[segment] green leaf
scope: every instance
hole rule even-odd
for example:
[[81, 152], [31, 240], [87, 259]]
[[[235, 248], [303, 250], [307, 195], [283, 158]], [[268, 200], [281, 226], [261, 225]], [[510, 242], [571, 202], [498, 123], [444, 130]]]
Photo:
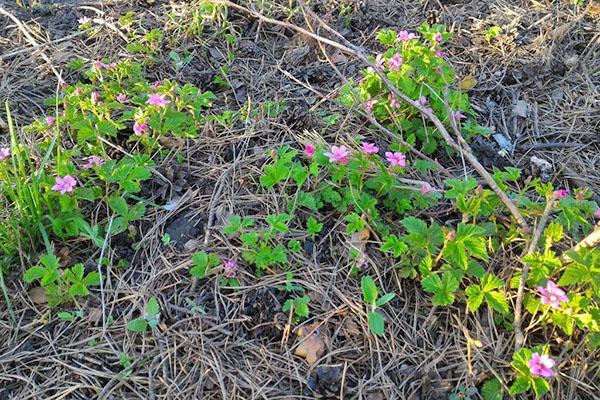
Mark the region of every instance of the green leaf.
[[469, 285], [465, 290], [467, 298], [467, 304], [470, 310], [475, 313], [482, 303], [484, 298], [484, 294], [482, 293], [481, 288], [477, 285]]
[[127, 323], [127, 329], [134, 332], [141, 333], [145, 331], [148, 327], [148, 323], [145, 319], [139, 318], [137, 318]]
[[73, 321], [75, 318], [73, 314], [69, 312], [59, 312], [57, 315], [60, 319], [68, 321]]
[[386, 252], [391, 252], [394, 257], [399, 257], [408, 250], [408, 245], [395, 235], [388, 235], [384, 237], [384, 243], [380, 246], [381, 251]]
[[108, 203], [109, 207], [120, 216], [127, 216], [129, 211], [129, 209], [128, 205], [126, 201], [123, 197], [113, 195], [115, 196], [109, 196]]
[[445, 198], [450, 199], [455, 199], [466, 196], [469, 191], [476, 188], [478, 184], [477, 183], [476, 179], [472, 177], [468, 177], [467, 179], [448, 179], [444, 182], [449, 188], [445, 194]]
[[35, 280], [41, 279], [46, 273], [47, 269], [43, 267], [38, 266], [34, 266], [28, 269], [27, 269], [25, 273], [24, 274], [24, 279], [27, 283], [31, 283]]
[[550, 390], [550, 386], [548, 382], [544, 379], [539, 377], [533, 379], [533, 389], [535, 394], [538, 399], [541, 397]]
[[307, 318], [309, 315], [309, 307], [308, 305], [312, 299], [307, 295], [304, 296], [296, 298], [294, 302], [295, 304], [295, 314], [300, 317]]
[[363, 296], [364, 301], [366, 304], [373, 305], [375, 304], [379, 291], [372, 277], [366, 275], [361, 278], [361, 285]]
[[312, 236], [314, 236], [319, 233], [320, 233], [323, 227], [323, 223], [319, 223], [315, 218], [311, 217], [308, 217], [306, 225], [308, 233]]
[[391, 29], [382, 29], [377, 33], [376, 38], [378, 40], [384, 45], [389, 47], [393, 46], [396, 42], [397, 35], [395, 31]]
[[287, 233], [289, 229], [287, 223], [291, 220], [291, 216], [287, 214], [282, 214], [280, 215], [270, 215], [266, 218], [266, 222], [270, 225], [272, 230], [276, 232]]
[[160, 310], [158, 302], [156, 298], [155, 297], [151, 297], [148, 301], [146, 305], [146, 314], [150, 316], [156, 316], [160, 314]]
[[374, 334], [379, 336], [383, 336], [385, 327], [384, 317], [380, 314], [376, 312], [369, 312], [368, 315], [368, 321], [370, 329], [370, 331]]
[[343, 219], [348, 223], [346, 229], [346, 233], [349, 234], [360, 231], [364, 229], [366, 225], [365, 221], [357, 214], [353, 213], [348, 215]]
[[395, 298], [396, 294], [393, 292], [392, 292], [384, 295], [377, 300], [375, 304], [377, 308], [378, 307], [381, 307], [386, 304], [390, 301]]
[[284, 303], [282, 307], [282, 311], [286, 313], [290, 311], [293, 308], [294, 302], [292, 299], [287, 299]]
[[222, 232], [227, 235], [231, 235], [241, 230], [242, 226], [242, 221], [241, 217], [236, 215], [233, 215], [229, 218], [227, 226], [223, 227]]
[[427, 224], [422, 220], [415, 217], [405, 217], [401, 222], [407, 231], [411, 234], [423, 234], [427, 233]]
[[486, 241], [484, 234], [486, 230], [476, 225], [459, 223], [456, 232], [455, 239], [447, 241], [443, 253], [445, 259], [453, 265], [464, 270], [468, 269], [469, 255], [479, 258], [483, 260], [487, 260]]
[[482, 386], [481, 393], [483, 400], [503, 400], [503, 390], [501, 382], [497, 378], [493, 378], [486, 381]]
[[75, 283], [69, 287], [69, 294], [74, 297], [79, 296], [87, 296], [89, 293], [89, 291], [84, 284], [80, 282]]
[[60, 265], [60, 259], [56, 256], [52, 254], [48, 254], [40, 256], [40, 263], [49, 269], [58, 269]]
[[425, 291], [433, 293], [432, 303], [437, 306], [444, 306], [452, 304], [455, 298], [454, 293], [457, 290], [460, 283], [458, 279], [449, 271], [444, 271], [442, 277], [436, 274], [432, 274], [421, 281], [422, 285]]
[[83, 280], [83, 284], [86, 286], [98, 286], [100, 283], [100, 276], [97, 272], [93, 271], [89, 273], [88, 273], [84, 279]]
[[530, 388], [532, 383], [530, 378], [526, 376], [518, 376], [511, 386], [509, 390], [509, 394], [512, 396], [515, 396], [519, 394], [527, 392]]
[[492, 309], [505, 315], [509, 313], [509, 307], [508, 302], [505, 295], [498, 291], [490, 291], [488, 292], [484, 292], [485, 299], [488, 304]]

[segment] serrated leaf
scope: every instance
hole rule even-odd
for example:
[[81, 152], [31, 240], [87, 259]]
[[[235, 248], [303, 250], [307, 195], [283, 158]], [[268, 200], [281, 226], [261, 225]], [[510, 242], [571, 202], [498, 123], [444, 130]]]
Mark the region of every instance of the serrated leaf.
[[501, 382], [497, 378], [493, 378], [486, 381], [482, 386], [481, 393], [483, 400], [502, 400], [503, 396], [503, 390]]
[[545, 379], [541, 378], [534, 378], [533, 381], [533, 389], [535, 394], [538, 399], [540, 398], [550, 390], [550, 386], [548, 382]]
[[529, 390], [531, 386], [531, 382], [532, 383], [530, 378], [526, 376], [518, 376], [511, 386], [509, 390], [510, 395], [513, 396], [523, 393]]
[[24, 275], [24, 279], [27, 283], [31, 283], [35, 280], [41, 279], [46, 273], [46, 268], [38, 266], [34, 266], [28, 269], [27, 269]]
[[488, 292], [484, 292], [484, 296], [486, 301], [490, 307], [494, 310], [503, 314], [508, 314], [509, 308], [508, 302], [505, 295], [498, 291], [490, 291]]
[[480, 287], [477, 285], [470, 285], [465, 289], [465, 293], [467, 296], [467, 304], [470, 310], [474, 313], [479, 308], [483, 301], [484, 297]]

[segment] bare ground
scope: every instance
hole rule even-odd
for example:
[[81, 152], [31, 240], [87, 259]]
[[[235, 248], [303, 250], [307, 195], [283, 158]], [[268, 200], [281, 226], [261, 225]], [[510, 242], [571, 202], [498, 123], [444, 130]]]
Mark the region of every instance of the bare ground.
[[[466, 314], [464, 305], [442, 309], [433, 307], [416, 282], [399, 279], [387, 259], [376, 260], [372, 267], [385, 290], [400, 294], [386, 309], [388, 335], [380, 340], [370, 336], [357, 282], [340, 253], [345, 241], [336, 221], [331, 221], [312, 252], [304, 252], [293, 261], [295, 282], [307, 288], [312, 300], [309, 324], [315, 322], [328, 350], [314, 367], [293, 354], [301, 340], [286, 330], [287, 316], [280, 312], [286, 275], [280, 271], [258, 279], [251, 270], [242, 271], [241, 290], [220, 289], [215, 279], [195, 285], [187, 272], [193, 250], [208, 249], [227, 255], [237, 250], [217, 229], [229, 213], [260, 216], [283, 210], [282, 194], [257, 190], [256, 184], [267, 150], [285, 143], [298, 146], [307, 136], [334, 143], [357, 133], [370, 137], [378, 135], [364, 121], [322, 97], [333, 98], [341, 83], [314, 43], [290, 31], [262, 24], [235, 11], [228, 20], [241, 31], [241, 38], [235, 45], [225, 45], [208, 26], [203, 36], [191, 36], [180, 30], [178, 22], [189, 20], [191, 5], [186, 2], [70, 2], [23, 9], [4, 3], [40, 46], [34, 48], [14, 22], [0, 15], [0, 99], [9, 101], [19, 125], [43, 113], [42, 101], [56, 91], [57, 80], [42, 53], [68, 81], [77, 79], [64, 66], [75, 55], [91, 60], [123, 56], [125, 41], [108, 25], [90, 37], [77, 34], [77, 18], [87, 15], [113, 19], [133, 8], [146, 28], [159, 27], [166, 32], [159, 63], [149, 69], [158, 78], [171, 77], [219, 92], [219, 109], [238, 109], [247, 102], [286, 101], [286, 111], [274, 119], [259, 115], [226, 129], [208, 124], [199, 137], [183, 145], [184, 165], [173, 162], [173, 153], [159, 169], [169, 182], [157, 178], [145, 190], [158, 203], [178, 198], [177, 209], [151, 211], [137, 233], [138, 248], [123, 238], [113, 238], [110, 260], [127, 259], [129, 268], [107, 268], [103, 293], [96, 292], [82, 305], [88, 317], [72, 322], [59, 321], [44, 305], [35, 304], [21, 278], [25, 265], [15, 266], [7, 282], [16, 319], [11, 321], [6, 304], [0, 304], [0, 399], [106, 398], [110, 399], [279, 398], [444, 399], [461, 386], [473, 386], [490, 376], [507, 376], [513, 343], [511, 332], [496, 327], [492, 313]], [[553, 164], [550, 178], [570, 186], [586, 184], [600, 195], [600, 143], [598, 110], [598, 9], [566, 2], [490, 1], [376, 1], [350, 5], [352, 12], [348, 22], [339, 14], [337, 5], [317, 4], [316, 11], [356, 44], [370, 48], [377, 28], [415, 29], [423, 20], [446, 23], [455, 34], [448, 55], [462, 77], [472, 75], [478, 82], [470, 92], [481, 122], [517, 145], [508, 157], [497, 157], [498, 145], [491, 137], [475, 146], [486, 165], [518, 165], [530, 173], [532, 154]], [[593, 399], [600, 390], [592, 360], [586, 360], [577, 342], [551, 342], [560, 364], [551, 399]], [[139, 315], [147, 298], [156, 295], [161, 305], [163, 323], [153, 336], [134, 334], [125, 330], [126, 322]], [[235, 53], [229, 76], [232, 89], [220, 89], [211, 83], [228, 49]], [[194, 57], [189, 65], [177, 72], [168, 58], [169, 51], [188, 49]], [[163, 246], [160, 239], [165, 230], [197, 239], [188, 246]], [[492, 261], [496, 272], [505, 279], [513, 274], [514, 262], [509, 252]], [[287, 2], [265, 4], [258, 10], [284, 20]], [[339, 57], [337, 67], [350, 78], [361, 68], [356, 61]], [[528, 337], [538, 340], [551, 336], [547, 328], [533, 322], [527, 328]], [[481, 31], [492, 25], [503, 26], [505, 34], [487, 44]], [[68, 247], [73, 261], [85, 254], [85, 243], [72, 242]], [[326, 126], [318, 113], [343, 115], [336, 126]], [[464, 171], [460, 160], [448, 160], [446, 166], [459, 176]], [[119, 363], [119, 352], [127, 353], [133, 363], [125, 371]], [[521, 99], [528, 106], [525, 118], [512, 111]], [[112, 326], [102, 322], [102, 312], [115, 318]], [[190, 301], [203, 308], [203, 313], [193, 312]], [[471, 338], [481, 342], [481, 347], [472, 346]], [[298, 16], [289, 22], [305, 24]]]

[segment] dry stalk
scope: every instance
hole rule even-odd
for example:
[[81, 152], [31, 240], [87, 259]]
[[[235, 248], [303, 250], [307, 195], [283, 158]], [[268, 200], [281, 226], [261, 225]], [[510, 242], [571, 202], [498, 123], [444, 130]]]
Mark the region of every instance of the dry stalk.
[[[515, 332], [515, 350], [520, 349], [523, 345], [525, 340], [521, 325], [522, 323], [522, 305], [525, 285], [526, 283], [530, 268], [529, 263], [524, 263], [522, 270], [517, 293], [516, 301], [514, 309], [514, 322], [513, 324]], [[553, 194], [547, 201], [547, 202], [541, 218], [534, 232], [531, 240], [523, 256], [528, 255], [533, 253], [537, 247], [537, 244], [543, 232], [551, 214], [556, 197]]]

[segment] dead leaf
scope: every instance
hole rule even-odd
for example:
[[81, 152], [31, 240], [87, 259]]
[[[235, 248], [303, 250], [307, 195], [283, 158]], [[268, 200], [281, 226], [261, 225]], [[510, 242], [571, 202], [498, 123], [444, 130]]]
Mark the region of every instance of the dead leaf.
[[528, 103], [522, 100], [519, 100], [515, 105], [512, 110], [514, 115], [516, 115], [523, 118], [527, 118], [528, 110]]
[[340, 51], [338, 50], [332, 53], [330, 57], [332, 63], [336, 64], [346, 62], [348, 61], [348, 58]]
[[[326, 347], [323, 334], [321, 332], [316, 326], [320, 325], [316, 322], [308, 326], [298, 328], [296, 333], [299, 338], [301, 338], [301, 342], [297, 347], [294, 354], [301, 357], [305, 358], [305, 359], [309, 365], [313, 365], [324, 353]], [[306, 338], [305, 335], [311, 335]]]
[[40, 287], [35, 287], [28, 292], [29, 296], [35, 305], [36, 304], [45, 304], [47, 303], [47, 299], [44, 288]]
[[166, 148], [178, 148], [182, 147], [185, 143], [184, 139], [172, 137], [164, 136], [160, 136], [158, 140], [161, 145]]
[[586, 7], [585, 13], [589, 15], [594, 18], [600, 15], [600, 3], [593, 1], [589, 1], [587, 9]]
[[349, 243], [351, 247], [362, 253], [364, 251], [367, 242], [370, 237], [370, 230], [367, 228], [365, 228], [360, 231], [355, 232], [351, 235]]
[[102, 309], [95, 307], [96, 308], [92, 308], [89, 310], [88, 317], [89, 321], [95, 324], [99, 323], [101, 320], [103, 315], [102, 313]]
[[347, 338], [359, 337], [361, 336], [363, 332], [359, 325], [351, 318], [346, 318], [344, 321], [340, 334]]
[[464, 78], [458, 82], [457, 87], [462, 91], [468, 91], [475, 87], [477, 85], [478, 81], [473, 75], [474, 74], [469, 74]]
[[61, 260], [61, 262], [65, 264], [69, 264], [70, 262], [70, 251], [68, 247], [63, 247], [58, 251], [58, 255]]

